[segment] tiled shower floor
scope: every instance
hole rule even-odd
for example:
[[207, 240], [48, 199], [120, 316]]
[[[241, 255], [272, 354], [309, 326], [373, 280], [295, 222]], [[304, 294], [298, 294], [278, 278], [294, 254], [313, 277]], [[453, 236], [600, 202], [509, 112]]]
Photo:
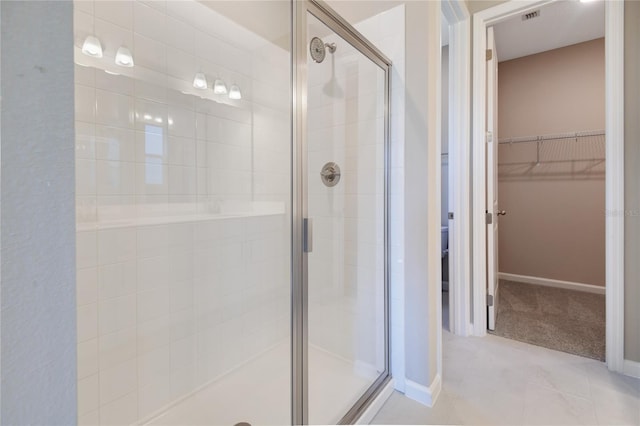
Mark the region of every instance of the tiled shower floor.
[[[278, 425], [291, 424], [290, 347], [288, 343], [283, 343], [177, 404], [146, 424], [153, 425], [214, 425], [232, 425], [242, 422], [246, 422], [252, 425]], [[336, 424], [357, 399], [372, 382], [374, 378], [366, 378], [355, 373], [354, 364], [313, 347], [309, 347], [309, 398], [310, 402], [309, 415], [311, 424]]]

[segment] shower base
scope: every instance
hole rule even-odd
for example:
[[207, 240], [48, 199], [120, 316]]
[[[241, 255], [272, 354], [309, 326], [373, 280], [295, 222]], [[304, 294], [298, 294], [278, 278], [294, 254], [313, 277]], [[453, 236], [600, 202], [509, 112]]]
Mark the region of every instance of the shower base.
[[[150, 425], [188, 425], [221, 424], [232, 425], [243, 422], [255, 425], [282, 425], [291, 423], [291, 379], [290, 344], [286, 342], [275, 347], [166, 410], [145, 424]], [[354, 363], [331, 354], [321, 349], [309, 346], [309, 423], [314, 424], [336, 424], [378, 376], [376, 373], [358, 368]]]

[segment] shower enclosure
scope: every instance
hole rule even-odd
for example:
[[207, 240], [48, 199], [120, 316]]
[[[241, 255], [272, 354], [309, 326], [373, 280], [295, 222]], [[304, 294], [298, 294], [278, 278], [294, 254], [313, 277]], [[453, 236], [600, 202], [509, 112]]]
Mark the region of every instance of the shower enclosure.
[[323, 424], [353, 421], [389, 378], [387, 262], [387, 205], [389, 60], [321, 1], [79, 1], [74, 2], [76, 145], [78, 360], [79, 424]]

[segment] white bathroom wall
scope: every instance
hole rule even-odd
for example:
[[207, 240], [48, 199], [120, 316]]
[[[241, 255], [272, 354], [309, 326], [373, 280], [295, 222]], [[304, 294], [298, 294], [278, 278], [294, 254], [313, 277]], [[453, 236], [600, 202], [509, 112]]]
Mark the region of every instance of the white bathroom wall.
[[[375, 318], [383, 313], [381, 301], [376, 299], [376, 288], [383, 288], [382, 259], [384, 252], [382, 180], [384, 161], [383, 72], [334, 33], [323, 37], [325, 43], [336, 43], [336, 53], [327, 55], [323, 63], [309, 62], [309, 165], [309, 213], [316, 227], [314, 249], [309, 255], [309, 334], [311, 343], [352, 362], [359, 361], [375, 371], [377, 351], [376, 347], [384, 344], [376, 339], [376, 330], [382, 323]], [[341, 167], [341, 181], [334, 187], [326, 187], [321, 181], [319, 173], [325, 163], [335, 161]], [[310, 25], [309, 37], [323, 34], [324, 26], [319, 23]]]
[[76, 423], [76, 367], [74, 231], [73, 116], [72, 3], [65, 1], [53, 2], [0, 2], [1, 110], [0, 118], [2, 125], [0, 133], [2, 181], [0, 191], [0, 259], [0, 331], [2, 343], [0, 353], [0, 422], [4, 425], [49, 424], [71, 425]]
[[[78, 413], [81, 424], [126, 424], [146, 419], [279, 343], [287, 344], [290, 327], [289, 264], [290, 119], [289, 52], [203, 4], [194, 1], [168, 2], [76, 2], [74, 16], [76, 63], [76, 139], [78, 335]], [[97, 35], [105, 50], [103, 59], [88, 58], [79, 51], [87, 34]], [[215, 77], [240, 87], [243, 100], [231, 100], [210, 90]], [[131, 49], [135, 63], [133, 68], [118, 67], [112, 62], [116, 50], [121, 44]], [[206, 91], [195, 89], [192, 84], [195, 72], [205, 72], [210, 88]]]

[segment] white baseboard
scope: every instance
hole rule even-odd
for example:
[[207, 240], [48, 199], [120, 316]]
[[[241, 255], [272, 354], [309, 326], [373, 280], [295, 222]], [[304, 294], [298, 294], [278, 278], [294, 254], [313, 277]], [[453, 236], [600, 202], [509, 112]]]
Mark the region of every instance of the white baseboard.
[[440, 374], [437, 374], [430, 386], [426, 387], [410, 380], [406, 380], [405, 396], [429, 407], [433, 407], [440, 393], [442, 385]]
[[640, 378], [640, 362], [637, 362], [629, 360], [624, 360], [623, 363], [623, 374], [633, 377], [638, 378]]
[[502, 279], [510, 281], [520, 282], [545, 286], [586, 292], [605, 295], [605, 286], [601, 286], [551, 279], [527, 276], [500, 272], [498, 275], [499, 279]]
[[380, 392], [376, 397], [365, 410], [362, 414], [355, 422], [355, 424], [360, 425], [367, 425], [371, 423], [374, 418], [380, 410], [384, 404], [394, 391], [395, 386], [393, 377], [383, 388]]

